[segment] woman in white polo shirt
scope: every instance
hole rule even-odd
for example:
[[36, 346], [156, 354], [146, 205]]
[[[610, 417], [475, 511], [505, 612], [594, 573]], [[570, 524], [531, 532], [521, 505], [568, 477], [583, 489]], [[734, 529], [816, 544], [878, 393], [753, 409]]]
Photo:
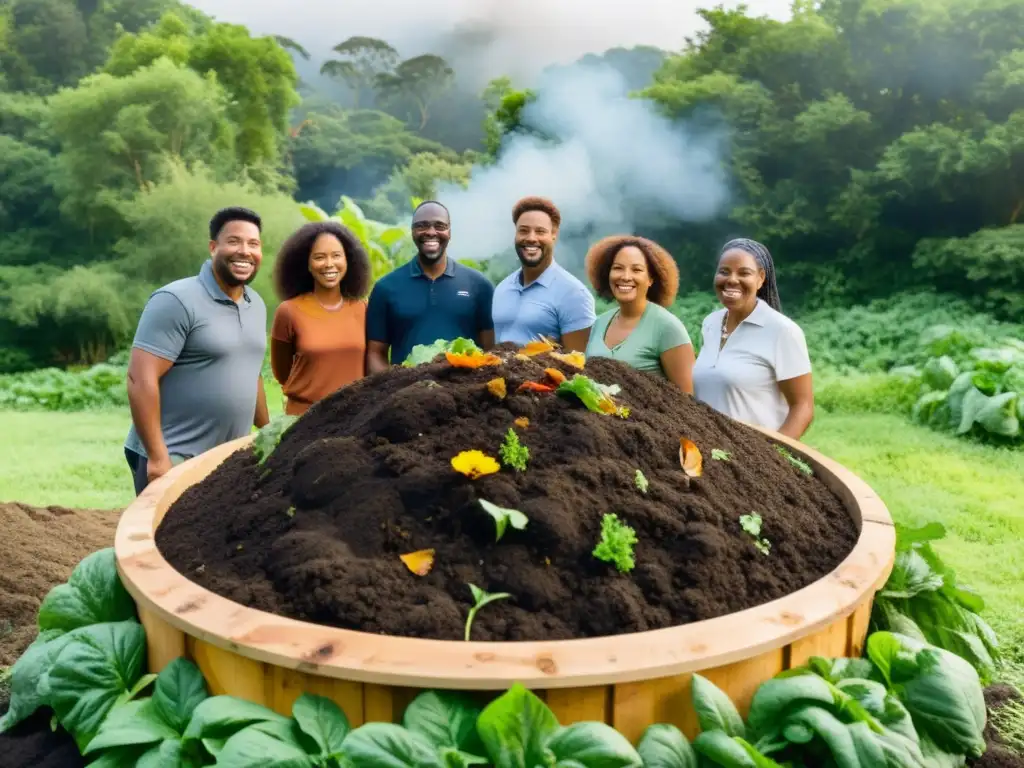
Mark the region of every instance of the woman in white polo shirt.
[[798, 325], [782, 314], [771, 254], [763, 244], [747, 239], [729, 241], [722, 249], [714, 281], [715, 290], [723, 308], [710, 314], [702, 323], [703, 344], [693, 369], [694, 397], [730, 417], [776, 431], [797, 440], [805, 433], [813, 418], [814, 407], [810, 360], [804, 335]]

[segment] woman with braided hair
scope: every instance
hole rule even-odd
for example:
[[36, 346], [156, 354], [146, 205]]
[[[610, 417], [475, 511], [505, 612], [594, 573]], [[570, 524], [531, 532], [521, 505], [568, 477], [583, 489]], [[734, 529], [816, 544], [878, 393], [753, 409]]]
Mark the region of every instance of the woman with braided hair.
[[714, 286], [723, 308], [710, 314], [702, 323], [703, 345], [693, 369], [694, 397], [730, 417], [776, 431], [798, 440], [811, 424], [814, 411], [811, 365], [804, 335], [799, 326], [782, 314], [772, 256], [763, 244], [747, 239], [736, 239], [725, 244], [720, 253]]

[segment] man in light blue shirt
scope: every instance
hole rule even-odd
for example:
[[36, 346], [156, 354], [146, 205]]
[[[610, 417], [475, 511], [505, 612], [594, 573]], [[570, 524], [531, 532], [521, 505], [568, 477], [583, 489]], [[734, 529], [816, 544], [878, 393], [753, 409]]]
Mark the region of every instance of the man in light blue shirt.
[[511, 342], [522, 346], [543, 336], [559, 343], [565, 351], [585, 352], [591, 328], [596, 318], [594, 297], [583, 283], [552, 260], [561, 219], [558, 208], [549, 200], [538, 197], [526, 197], [513, 207], [513, 221], [516, 227], [515, 249], [522, 266], [502, 281], [494, 290], [492, 305], [495, 339], [497, 343]]

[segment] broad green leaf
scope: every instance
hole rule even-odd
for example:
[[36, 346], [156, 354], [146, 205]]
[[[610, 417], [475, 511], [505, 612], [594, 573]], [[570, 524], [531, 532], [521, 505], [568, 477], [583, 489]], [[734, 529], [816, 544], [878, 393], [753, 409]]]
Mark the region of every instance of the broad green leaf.
[[898, 524], [895, 525], [897, 536], [897, 550], [907, 549], [916, 544], [921, 544], [939, 540], [945, 537], [947, 532], [944, 526], [939, 522], [931, 522], [918, 527], [911, 527]]
[[938, 591], [945, 583], [942, 575], [934, 571], [926, 560], [914, 549], [909, 549], [898, 553], [895, 559], [893, 569], [881, 593], [881, 597], [890, 598], [907, 599], [912, 598], [922, 592]]
[[298, 698], [293, 706], [292, 714], [301, 731], [313, 739], [323, 756], [340, 754], [344, 740], [351, 728], [347, 717], [337, 704], [327, 698], [305, 693]]
[[724, 768], [782, 768], [773, 760], [762, 753], [739, 737], [731, 737], [721, 730], [701, 732], [693, 742], [693, 748], [702, 758], [701, 763]]
[[965, 394], [962, 405], [962, 410], [960, 422], [957, 428], [957, 434], [963, 435], [970, 431], [977, 419], [988, 403], [989, 397], [982, 392], [978, 388], [973, 387]]
[[667, 724], [653, 724], [646, 729], [637, 746], [637, 751], [641, 758], [644, 768], [697, 768], [697, 757], [685, 736], [677, 727]]
[[246, 728], [229, 737], [217, 757], [216, 766], [224, 768], [314, 768], [315, 765], [311, 757], [295, 744], [282, 741], [256, 728]]
[[42, 687], [46, 672], [51, 668], [54, 660], [66, 643], [70, 641], [70, 636], [61, 630], [43, 630], [12, 667], [9, 680], [10, 690], [10, 698], [8, 711], [0, 720], [0, 733], [9, 730], [22, 721], [30, 717], [41, 707], [47, 704]]
[[530, 768], [547, 764], [545, 745], [559, 728], [559, 723], [547, 705], [521, 684], [516, 683], [506, 692], [489, 704], [483, 711], [477, 721], [477, 730], [489, 756], [496, 768]]
[[180, 738], [180, 734], [162, 718], [156, 709], [153, 698], [129, 702], [112, 710], [103, 722], [97, 734], [89, 743], [83, 754], [87, 755], [117, 747], [157, 744], [169, 739], [177, 742]]
[[944, 355], [929, 360], [922, 369], [922, 379], [927, 386], [934, 390], [947, 390], [959, 374], [959, 370], [955, 362], [948, 356]]
[[609, 725], [599, 722], [578, 722], [560, 729], [551, 737], [546, 746], [556, 760], [556, 768], [642, 768], [643, 763], [639, 754], [625, 737]]
[[182, 744], [179, 739], [169, 739], [162, 742], [145, 753], [133, 764], [135, 768], [190, 768], [200, 763], [187, 760], [183, 754]]
[[215, 696], [204, 700], [196, 708], [186, 728], [184, 736], [186, 740], [219, 740], [228, 738], [251, 724], [263, 722], [290, 722], [289, 718], [285, 718], [268, 708], [232, 696]]
[[67, 583], [56, 586], [48, 594], [39, 608], [38, 623], [41, 631], [56, 629], [67, 632], [94, 624], [132, 620], [136, 618], [134, 602], [121, 583], [117, 570], [114, 548], [106, 548], [90, 554], [75, 567]]
[[1017, 437], [1020, 433], [1020, 422], [1017, 417], [1017, 408], [1018, 396], [1016, 392], [1006, 392], [992, 396], [975, 417], [976, 422], [989, 433], [1005, 437]]
[[706, 678], [698, 674], [693, 674], [691, 688], [693, 705], [702, 731], [720, 730], [731, 736], [746, 737], [746, 728], [740, 715], [730, 698]]
[[371, 722], [357, 728], [350, 733], [344, 742], [344, 756], [351, 764], [360, 768], [447, 768], [442, 762], [437, 750], [424, 736], [395, 724], [379, 722]]
[[443, 339], [439, 339], [429, 345], [415, 345], [411, 350], [409, 354], [402, 364], [403, 367], [414, 367], [432, 362], [435, 357], [446, 352], [448, 348], [448, 342]]
[[155, 711], [162, 720], [179, 735], [183, 734], [195, 710], [208, 696], [203, 675], [192, 662], [180, 657], [166, 666], [158, 675], [152, 700]]
[[269, 423], [259, 429], [252, 443], [253, 451], [257, 458], [260, 465], [264, 464], [279, 444], [284, 435], [297, 420], [298, 416], [282, 414], [271, 419]]
[[312, 222], [326, 221], [331, 218], [330, 215], [313, 203], [305, 203], [298, 206], [300, 212], [307, 221]]
[[978, 757], [985, 749], [983, 731], [986, 721], [986, 709], [980, 680], [976, 671], [968, 662], [956, 655], [905, 636], [877, 631], [868, 638], [869, 655], [886, 676], [890, 683], [890, 688], [910, 713], [919, 736], [928, 735], [941, 749], [952, 753]]
[[403, 717], [403, 724], [409, 730], [420, 734], [437, 748], [452, 748], [466, 753], [483, 755], [485, 750], [476, 731], [476, 722], [481, 712], [480, 708], [466, 696], [449, 691], [427, 691], [418, 695], [407, 707]]
[[141, 676], [146, 650], [145, 631], [135, 620], [95, 625], [74, 630], [68, 635], [69, 639], [57, 655], [43, 682], [43, 690], [60, 723], [73, 736], [81, 751], [97, 733], [104, 719], [122, 694], [127, 693]]

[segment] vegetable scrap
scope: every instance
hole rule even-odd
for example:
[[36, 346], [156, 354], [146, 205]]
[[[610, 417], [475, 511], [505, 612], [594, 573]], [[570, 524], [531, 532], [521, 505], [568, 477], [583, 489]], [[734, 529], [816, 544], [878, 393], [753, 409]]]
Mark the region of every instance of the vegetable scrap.
[[434, 565], [435, 549], [426, 549], [401, 555], [400, 558], [407, 568], [413, 573], [418, 576], [424, 576], [428, 574]]
[[501, 469], [498, 461], [478, 450], [470, 450], [461, 452], [451, 459], [451, 466], [458, 472], [473, 480], [482, 476], [496, 473]]
[[625, 573], [631, 571], [635, 566], [633, 551], [637, 538], [634, 529], [618, 519], [617, 514], [605, 514], [602, 519], [601, 532], [601, 539], [593, 551], [593, 557], [614, 564], [618, 571]]
[[506, 399], [507, 393], [506, 382], [504, 378], [498, 377], [487, 382], [487, 388], [488, 392], [500, 400]]
[[680, 444], [679, 455], [680, 463], [687, 476], [696, 478], [702, 476], [703, 472], [703, 459], [701, 454], [695, 443], [686, 438], [680, 438]]

